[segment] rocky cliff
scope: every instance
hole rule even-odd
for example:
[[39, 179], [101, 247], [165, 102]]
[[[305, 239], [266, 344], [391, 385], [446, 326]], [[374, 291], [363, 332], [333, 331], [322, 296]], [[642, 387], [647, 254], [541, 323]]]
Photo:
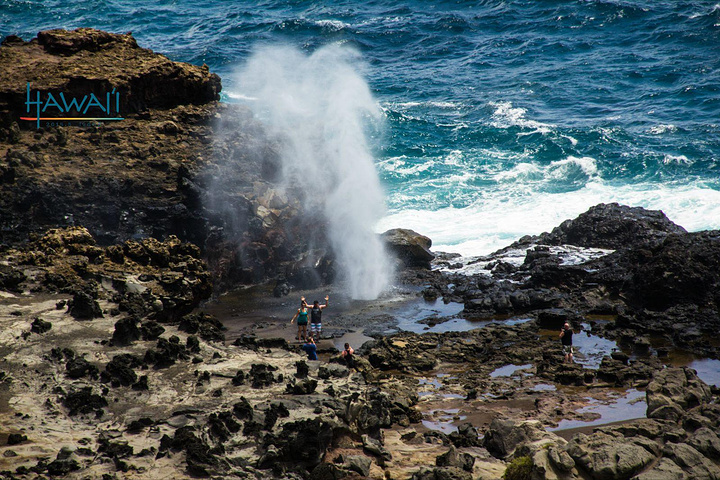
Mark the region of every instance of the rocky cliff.
[[[49, 228], [83, 225], [101, 245], [151, 237], [161, 239], [171, 235], [198, 245], [209, 262], [218, 286], [261, 281], [285, 275], [291, 283], [318, 282], [322, 279], [312, 266], [326, 253], [315, 251], [309, 260], [308, 237], [298, 234], [304, 225], [292, 192], [276, 192], [272, 183], [278, 173], [274, 143], [245, 108], [219, 103], [220, 79], [206, 68], [177, 62], [138, 46], [131, 34], [120, 35], [85, 28], [73, 31], [55, 30], [42, 32], [28, 43], [17, 37], [7, 37], [0, 47], [0, 70], [8, 73], [0, 79], [0, 241], [15, 245]], [[62, 105], [60, 93], [66, 101], [94, 94], [104, 106], [106, 99], [124, 120], [103, 122], [40, 122], [20, 120], [20, 116], [36, 116], [26, 111], [27, 89], [41, 93], [45, 103], [50, 95]], [[316, 229], [315, 245], [324, 245], [322, 229]]]

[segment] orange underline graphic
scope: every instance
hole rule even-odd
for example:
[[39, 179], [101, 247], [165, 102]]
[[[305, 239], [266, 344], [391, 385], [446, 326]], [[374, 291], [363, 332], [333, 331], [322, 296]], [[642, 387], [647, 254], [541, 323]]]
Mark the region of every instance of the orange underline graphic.
[[75, 117], [39, 117], [41, 118], [33, 117], [20, 117], [21, 120], [35, 121], [39, 120], [44, 121], [89, 121], [94, 120], [98, 121], [102, 120], [107, 121], [114, 121], [123, 120], [125, 119], [120, 117], [106, 118], [97, 118]]

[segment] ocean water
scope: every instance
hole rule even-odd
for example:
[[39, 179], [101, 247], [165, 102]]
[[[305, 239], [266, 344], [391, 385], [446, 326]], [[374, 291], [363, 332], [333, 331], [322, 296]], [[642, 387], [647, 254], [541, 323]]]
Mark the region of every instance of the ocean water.
[[522, 1], [330, 1], [321, 6], [309, 1], [268, 1], [205, 3], [186, 0], [42, 1], [0, 0], [0, 35], [17, 34], [28, 40], [42, 29], [89, 26], [116, 32], [132, 31], [140, 44], [177, 60], [208, 65], [223, 78], [223, 100], [254, 104], [237, 72], [259, 48], [281, 44], [295, 47], [308, 55], [330, 44], [360, 52], [355, 67], [367, 84], [382, 113], [382, 128], [367, 129], [368, 142], [384, 192], [386, 212], [375, 228], [407, 227], [432, 237], [435, 249], [471, 255], [488, 253], [524, 235], [541, 233], [601, 202], [615, 202], [661, 210], [688, 230], [720, 228], [720, 4], [715, 1], [526, 0]]

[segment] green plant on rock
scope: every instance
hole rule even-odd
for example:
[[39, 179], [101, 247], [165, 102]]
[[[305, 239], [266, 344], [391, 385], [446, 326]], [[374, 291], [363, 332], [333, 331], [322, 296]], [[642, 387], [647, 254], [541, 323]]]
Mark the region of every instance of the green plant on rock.
[[513, 459], [512, 461], [508, 466], [502, 478], [505, 480], [530, 480], [531, 478], [533, 464], [530, 456], [523, 456]]

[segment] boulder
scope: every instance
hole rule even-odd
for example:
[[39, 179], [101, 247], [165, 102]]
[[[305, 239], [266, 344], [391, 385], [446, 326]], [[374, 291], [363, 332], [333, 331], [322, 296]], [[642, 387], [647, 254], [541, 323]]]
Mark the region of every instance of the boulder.
[[253, 388], [263, 388], [271, 385], [281, 380], [276, 379], [273, 373], [277, 368], [268, 364], [252, 364], [248, 377], [249, 382]]
[[632, 478], [635, 480], [684, 480], [688, 477], [678, 465], [668, 458], [661, 458], [656, 464], [649, 469]]
[[203, 313], [196, 313], [184, 316], [181, 320], [178, 329], [191, 334], [196, 334], [205, 340], [221, 342], [225, 340], [224, 330], [227, 328], [218, 320], [214, 316]]
[[456, 467], [437, 467], [433, 468], [422, 468], [411, 476], [411, 480], [472, 480], [473, 476], [468, 472]]
[[107, 364], [105, 369], [101, 375], [101, 379], [105, 382], [110, 382], [113, 387], [125, 386], [129, 386], [133, 384], [137, 381], [137, 375], [134, 370], [142, 364], [140, 358], [130, 354], [115, 355], [112, 360]]
[[97, 377], [99, 371], [97, 367], [91, 364], [83, 357], [77, 356], [69, 360], [66, 364], [66, 372], [67, 376], [73, 379], [81, 378], [87, 375], [93, 377]]
[[483, 439], [483, 446], [494, 456], [498, 458], [504, 459], [512, 457], [519, 448], [534, 450], [544, 445], [561, 443], [565, 442], [556, 435], [546, 431], [541, 422], [534, 420], [529, 420], [518, 422], [511, 420], [497, 417], [492, 421]]
[[432, 243], [431, 239], [412, 230], [399, 228], [386, 231], [381, 236], [387, 247], [405, 266], [410, 267], [430, 268], [430, 262], [434, 259], [434, 254], [429, 251]]
[[144, 358], [144, 362], [152, 364], [157, 368], [165, 368], [169, 367], [179, 360], [189, 360], [189, 356], [186, 345], [180, 345], [178, 336], [172, 336], [168, 339], [164, 338], [158, 338], [156, 349], [150, 349], [146, 351]]
[[384, 447], [380, 441], [365, 434], [362, 437], [363, 449], [368, 452], [381, 458], [381, 459], [389, 461], [392, 460], [392, 454]]
[[343, 467], [348, 470], [359, 474], [365, 477], [369, 476], [372, 463], [372, 458], [362, 455], [349, 455], [344, 458]]
[[650, 464], [655, 461], [658, 455], [651, 450], [659, 448], [656, 443], [642, 437], [627, 439], [610, 435], [600, 432], [596, 432], [591, 435], [578, 434], [574, 436], [567, 446], [567, 452], [577, 464], [590, 474], [591, 478], [602, 480], [617, 480], [626, 479], [641, 471]]
[[471, 424], [466, 422], [466, 423], [461, 424], [455, 432], [452, 432], [447, 436], [452, 444], [457, 447], [473, 447], [480, 446], [481, 443], [477, 429]]
[[[532, 458], [532, 474], [533, 478], [541, 478], [544, 480], [559, 480], [569, 478], [577, 478], [573, 473], [574, 466], [574, 462], [564, 450], [559, 450], [553, 447], [546, 449], [540, 449], [535, 452]], [[565, 458], [558, 452], [562, 452], [567, 458]], [[523, 459], [528, 457], [519, 457]]]
[[698, 378], [694, 370], [686, 368], [667, 368], [657, 373], [646, 389], [646, 394], [648, 407], [647, 414], [648, 418], [653, 418], [677, 421], [684, 415], [687, 410], [708, 402], [711, 398], [711, 390], [703, 381]]
[[125, 317], [116, 322], [112, 340], [113, 344], [118, 346], [129, 345], [135, 341], [140, 339], [141, 335], [141, 330], [137, 327], [138, 320], [133, 317]]
[[[0, 265], [0, 290], [17, 291], [19, 286], [28, 277], [20, 270], [8, 265]], [[0, 178], [0, 184], [3, 182]]]
[[318, 372], [318, 376], [320, 379], [341, 378], [346, 378], [349, 374], [349, 369], [341, 365], [333, 364], [328, 364], [319, 367]]
[[468, 472], [472, 472], [475, 461], [475, 457], [467, 453], [458, 453], [455, 447], [451, 446], [447, 452], [436, 457], [436, 466], [441, 467], [456, 467]]
[[22, 442], [27, 441], [27, 436], [22, 434], [16, 433], [9, 433], [8, 436], [7, 441], [7, 445], [11, 445], [9, 446], [21, 444]]
[[156, 339], [165, 332], [165, 328], [158, 323], [152, 320], [148, 320], [143, 322], [141, 328], [140, 326], [140, 331], [142, 339], [151, 341], [158, 340]]
[[31, 332], [41, 334], [48, 332], [52, 327], [52, 322], [45, 321], [38, 317], [34, 319], [31, 325]]
[[692, 434], [688, 442], [688, 444], [708, 458], [715, 461], [720, 461], [720, 439], [715, 431], [707, 427], [701, 427]]
[[550, 462], [553, 467], [559, 471], [567, 473], [571, 471], [575, 467], [575, 463], [571, 456], [567, 452], [566, 450], [551, 446], [547, 451]]
[[[312, 467], [317, 465], [321, 462], [325, 452], [332, 442], [333, 436], [333, 429], [331, 424], [319, 418], [315, 418], [284, 423], [280, 433], [276, 435], [268, 434], [264, 437], [264, 449], [269, 448], [272, 444], [277, 450], [276, 461], [288, 462], [294, 465], [301, 465], [307, 467]], [[261, 468], [269, 466], [260, 464]]]
[[701, 480], [720, 480], [720, 468], [715, 464], [690, 445], [682, 443], [669, 443], [665, 445], [663, 453], [665, 457], [673, 461], [684, 470], [689, 478]]
[[317, 380], [305, 378], [293, 383], [288, 384], [286, 390], [289, 393], [296, 395], [306, 395], [314, 393], [316, 389], [318, 384]]
[[99, 418], [103, 413], [103, 408], [108, 406], [107, 400], [103, 396], [92, 393], [92, 387], [84, 387], [82, 389], [68, 393], [63, 401], [64, 406], [69, 409], [69, 415], [73, 416], [79, 414], [84, 414], [95, 413]]
[[103, 314], [98, 302], [87, 293], [83, 291], [80, 291], [75, 293], [72, 300], [68, 304], [69, 307], [68, 312], [77, 319], [88, 320], [95, 318], [103, 317]]

